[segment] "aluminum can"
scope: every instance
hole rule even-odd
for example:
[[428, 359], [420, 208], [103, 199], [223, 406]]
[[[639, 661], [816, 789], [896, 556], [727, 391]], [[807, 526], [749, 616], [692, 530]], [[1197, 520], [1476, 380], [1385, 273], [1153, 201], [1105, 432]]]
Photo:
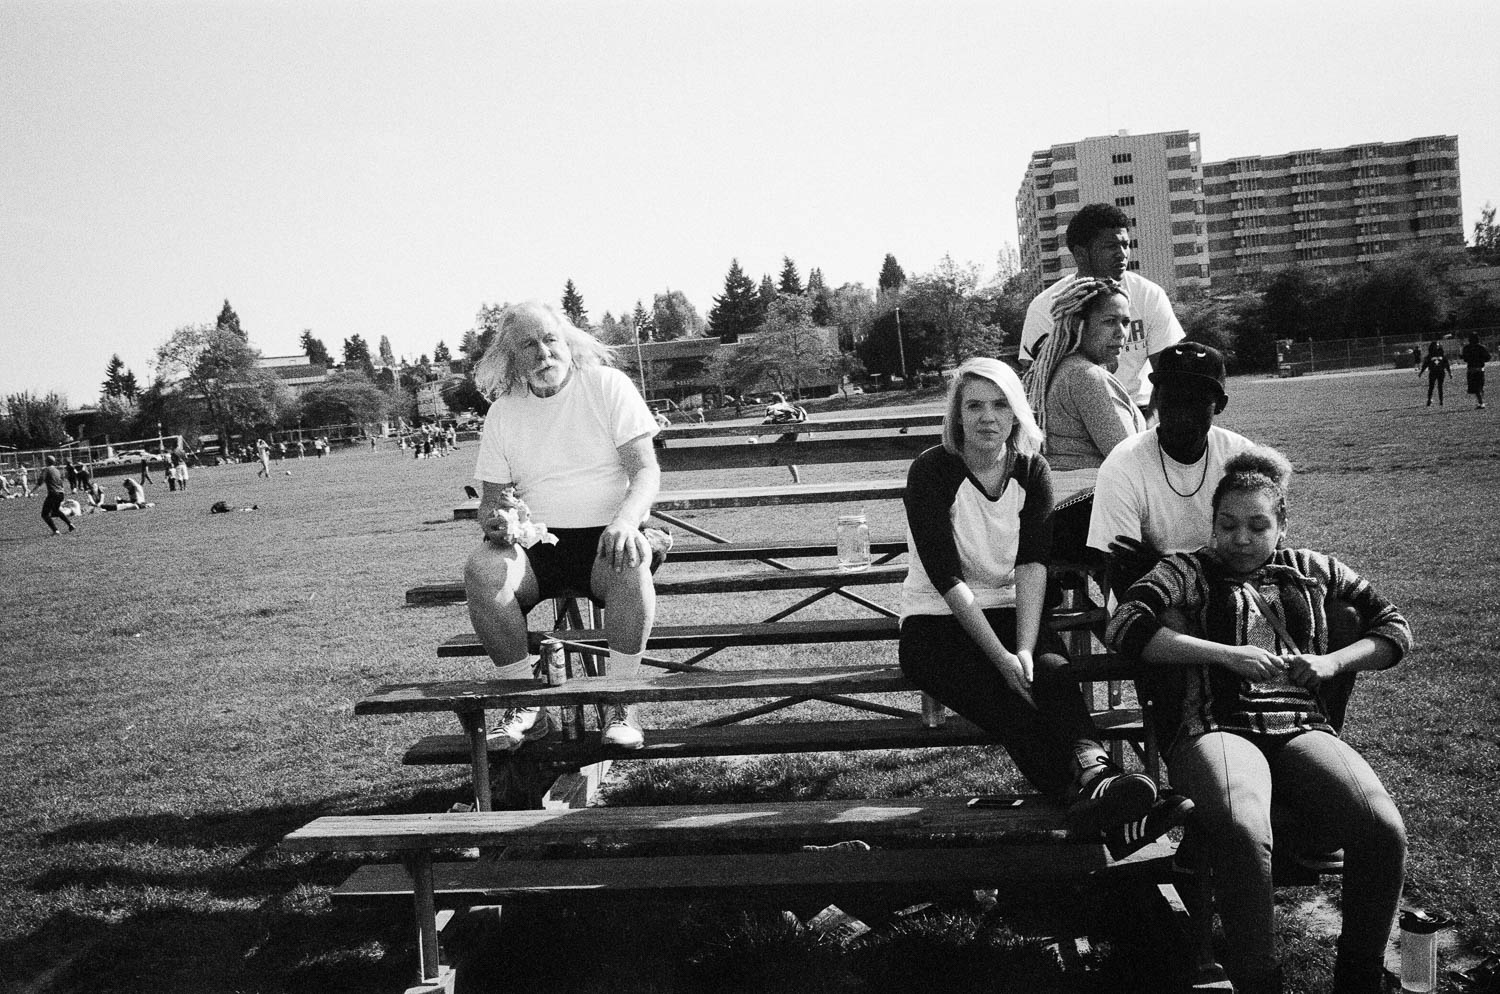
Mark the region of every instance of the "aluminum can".
[[545, 683], [550, 686], [560, 686], [568, 681], [568, 673], [566, 655], [561, 641], [548, 638], [541, 642], [542, 671]]

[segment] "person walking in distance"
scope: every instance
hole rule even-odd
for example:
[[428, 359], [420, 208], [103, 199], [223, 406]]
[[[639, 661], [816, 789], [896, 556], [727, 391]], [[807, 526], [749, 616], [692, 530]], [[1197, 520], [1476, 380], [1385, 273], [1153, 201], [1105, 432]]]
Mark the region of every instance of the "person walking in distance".
[[1446, 357], [1444, 347], [1434, 340], [1429, 344], [1427, 356], [1418, 369], [1418, 375], [1427, 374], [1428, 380], [1426, 406], [1431, 406], [1434, 389], [1436, 390], [1439, 407], [1444, 405], [1444, 384], [1450, 368], [1450, 362]]
[[1485, 365], [1491, 358], [1489, 351], [1480, 343], [1478, 332], [1471, 332], [1467, 343], [1460, 352], [1460, 358], [1465, 362], [1467, 369], [1467, 393], [1475, 397], [1477, 409], [1484, 409]]
[[41, 475], [41, 483], [46, 492], [41, 511], [41, 517], [53, 536], [59, 534], [59, 530], [53, 522], [53, 518], [66, 524], [69, 533], [76, 530], [70, 519], [59, 510], [67, 493], [67, 481], [54, 456], [48, 454], [45, 458], [45, 466]]

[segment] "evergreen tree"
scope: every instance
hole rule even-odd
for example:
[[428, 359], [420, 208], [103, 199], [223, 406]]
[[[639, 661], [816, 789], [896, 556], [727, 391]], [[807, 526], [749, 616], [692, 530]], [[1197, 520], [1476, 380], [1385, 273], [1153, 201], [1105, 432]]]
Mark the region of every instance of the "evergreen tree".
[[623, 315], [617, 319], [607, 310], [603, 316], [596, 335], [606, 345], [617, 346], [634, 343], [634, 332]]
[[588, 329], [587, 313], [581, 296], [578, 292], [572, 280], [567, 279], [561, 303], [565, 314], [575, 326], [581, 329]]
[[395, 363], [395, 358], [388, 337], [383, 334], [380, 339], [379, 348], [379, 352], [382, 362], [385, 366], [393, 366]]
[[758, 306], [757, 319], [755, 325], [758, 331], [760, 326], [766, 319], [779, 296], [776, 286], [769, 275], [763, 275], [758, 292]]
[[217, 319], [216, 327], [222, 331], [230, 331], [237, 335], [243, 340], [248, 340], [247, 334], [242, 330], [238, 316], [232, 308], [227, 298]]
[[826, 285], [820, 268], [815, 267], [810, 270], [805, 293], [811, 302], [811, 319], [817, 326], [827, 326], [832, 323], [833, 313], [831, 303], [831, 293]]
[[357, 333], [344, 340], [343, 347], [345, 370], [363, 372], [372, 379], [374, 374], [373, 366], [368, 343]]
[[432, 354], [433, 362], [448, 364], [451, 360], [451, 351], [441, 339], [437, 344]]
[[781, 293], [787, 295], [800, 295], [804, 293], [804, 289], [794, 261], [789, 257], [784, 257], [783, 267], [780, 275], [778, 288]]
[[101, 385], [101, 397], [122, 398], [128, 400], [133, 399], [138, 391], [134, 375], [126, 369], [118, 354], [113, 354], [107, 366], [106, 378]]
[[879, 291], [894, 290], [899, 290], [907, 280], [904, 272], [896, 260], [893, 254], [887, 253], [878, 278], [878, 287]]
[[638, 299], [632, 317], [632, 325], [639, 341], [646, 342], [655, 340], [655, 326], [653, 314], [645, 309], [642, 302]]
[[318, 338], [314, 337], [310, 329], [306, 329], [301, 333], [300, 344], [310, 364], [317, 364], [331, 369], [334, 363], [325, 345]]
[[718, 336], [723, 344], [735, 344], [741, 336], [753, 333], [759, 325], [761, 310], [756, 284], [743, 271], [737, 259], [733, 259], [726, 275], [723, 294], [714, 298], [714, 305], [709, 316], [709, 329], [711, 334]]

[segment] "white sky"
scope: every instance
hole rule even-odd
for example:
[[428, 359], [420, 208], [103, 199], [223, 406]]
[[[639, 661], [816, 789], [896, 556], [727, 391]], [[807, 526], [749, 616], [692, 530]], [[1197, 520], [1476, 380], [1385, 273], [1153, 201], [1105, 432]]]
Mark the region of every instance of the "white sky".
[[874, 283], [887, 251], [911, 274], [931, 269], [945, 253], [992, 268], [1001, 245], [1016, 242], [1013, 202], [1031, 150], [1116, 131], [1198, 130], [1205, 160], [1457, 133], [1466, 235], [1486, 200], [1500, 203], [1500, 120], [1494, 58], [1500, 3], [963, 3], [944, 0], [592, 2], [89, 2], [0, 0], [0, 393], [60, 391], [76, 406], [94, 402], [111, 352], [149, 383], [153, 351], [179, 325], [212, 322], [227, 297], [255, 346], [270, 355], [295, 353], [307, 327], [338, 357], [345, 336], [388, 337], [398, 357], [456, 345], [482, 303], [557, 298], [572, 277], [593, 320], [680, 288], [705, 317], [734, 256], [756, 280], [791, 255], [802, 274], [821, 266], [828, 284]]

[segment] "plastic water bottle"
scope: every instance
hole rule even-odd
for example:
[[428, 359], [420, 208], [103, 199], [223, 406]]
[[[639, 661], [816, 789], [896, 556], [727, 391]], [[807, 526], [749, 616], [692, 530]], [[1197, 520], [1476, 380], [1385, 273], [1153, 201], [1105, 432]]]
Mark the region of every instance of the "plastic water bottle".
[[1410, 994], [1430, 994], [1437, 990], [1437, 932], [1449, 925], [1446, 920], [1430, 916], [1421, 911], [1407, 910], [1400, 914], [1401, 990]]
[[868, 568], [872, 561], [870, 545], [869, 531], [865, 515], [861, 514], [840, 515], [837, 521], [836, 538], [838, 566], [841, 571], [850, 572]]

